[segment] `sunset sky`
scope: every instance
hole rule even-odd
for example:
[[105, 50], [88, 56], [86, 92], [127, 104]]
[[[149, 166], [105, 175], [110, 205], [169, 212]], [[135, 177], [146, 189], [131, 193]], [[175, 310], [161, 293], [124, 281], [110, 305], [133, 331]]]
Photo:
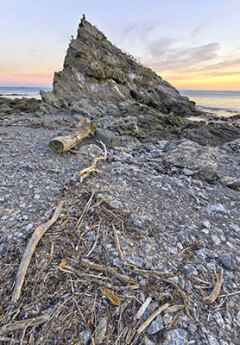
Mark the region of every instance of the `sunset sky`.
[[150, 67], [176, 87], [182, 89], [235, 90], [240, 90], [240, 0], [124, 0], [118, 1], [108, 0], [0, 0], [0, 86], [51, 86], [54, 72], [62, 69], [63, 62], [71, 35], [75, 37], [80, 19], [84, 13], [87, 19], [105, 33], [109, 40], [125, 51], [133, 55], [143, 64]]

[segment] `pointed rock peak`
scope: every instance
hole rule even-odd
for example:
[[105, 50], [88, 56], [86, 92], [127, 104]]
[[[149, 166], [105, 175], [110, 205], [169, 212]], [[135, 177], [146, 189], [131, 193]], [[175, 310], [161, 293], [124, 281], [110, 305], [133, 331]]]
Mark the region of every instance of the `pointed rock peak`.
[[123, 52], [111, 43], [102, 32], [93, 25], [87, 21], [85, 15], [83, 15], [78, 29], [77, 38], [71, 40], [64, 62], [64, 69], [60, 72], [54, 74], [53, 91], [48, 93], [44, 92], [41, 93], [43, 102], [50, 112], [65, 111], [74, 114], [78, 113], [99, 122], [106, 117], [111, 118], [134, 117], [131, 126], [137, 129], [137, 123], [147, 121], [153, 116], [155, 120], [153, 122], [163, 114], [168, 114], [183, 115], [192, 113], [195, 109], [194, 102], [189, 101], [186, 97], [182, 97], [176, 89], [150, 69], [141, 65], [131, 56]]

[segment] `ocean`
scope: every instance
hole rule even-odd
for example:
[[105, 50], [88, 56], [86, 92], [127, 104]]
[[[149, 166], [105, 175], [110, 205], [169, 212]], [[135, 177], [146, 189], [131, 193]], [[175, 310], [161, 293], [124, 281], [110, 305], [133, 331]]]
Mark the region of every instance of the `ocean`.
[[240, 114], [240, 91], [225, 91], [193, 90], [180, 90], [181, 95], [186, 96], [190, 99], [196, 102], [197, 108], [200, 110], [211, 113], [218, 116], [224, 117], [228, 117]]
[[[190, 99], [196, 102], [198, 109], [207, 112], [212, 113], [218, 116], [228, 117], [240, 114], [240, 91], [219, 91], [197, 90], [180, 90], [181, 95], [186, 96]], [[51, 91], [52, 87], [0, 87], [0, 96], [10, 98], [17, 98], [26, 97], [30, 98], [32, 97], [40, 99], [40, 90]]]
[[46, 91], [50, 91], [53, 89], [50, 87], [0, 87], [0, 96], [13, 99], [16, 98], [23, 98], [21, 97], [32, 98], [41, 99], [40, 92], [40, 90]]

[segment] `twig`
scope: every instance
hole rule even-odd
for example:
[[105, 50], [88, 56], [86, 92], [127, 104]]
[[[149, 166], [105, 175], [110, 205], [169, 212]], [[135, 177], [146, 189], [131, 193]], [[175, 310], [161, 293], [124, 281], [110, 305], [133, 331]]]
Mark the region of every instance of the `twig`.
[[48, 229], [56, 222], [59, 217], [60, 214], [63, 206], [63, 201], [61, 201], [54, 213], [52, 218], [47, 222], [37, 227], [28, 243], [24, 253], [20, 264], [18, 270], [15, 283], [15, 287], [13, 293], [12, 299], [12, 303], [14, 303], [19, 299], [27, 270], [33, 254], [36, 248], [36, 247], [40, 240]]
[[[170, 277], [174, 275], [170, 272], [167, 272], [155, 270], [146, 270], [137, 268], [134, 266], [133, 272], [142, 274], [143, 275], [148, 275], [153, 276], [158, 275], [162, 275]], [[128, 264], [129, 266], [133, 266], [132, 264]]]
[[8, 342], [6, 341], [11, 342], [12, 340], [12, 338], [6, 337], [0, 337], [0, 341], [3, 341]]
[[203, 299], [203, 302], [207, 304], [209, 304], [214, 303], [218, 296], [219, 296], [221, 289], [221, 288], [223, 281], [223, 270], [221, 270], [220, 274], [215, 273], [216, 277], [216, 283], [213, 290], [211, 294]]
[[165, 304], [161, 306], [146, 320], [137, 330], [137, 334], [140, 335], [148, 326], [160, 313], [169, 307], [169, 303], [165, 303]]
[[114, 233], [115, 242], [119, 255], [121, 260], [124, 261], [124, 257], [123, 253], [121, 249], [119, 237], [116, 229], [113, 223], [112, 226]]
[[3, 327], [0, 328], [0, 335], [1, 335], [18, 330], [21, 330], [31, 326], [36, 326], [42, 324], [46, 322], [50, 319], [50, 315], [49, 314], [45, 314], [35, 318], [22, 320], [13, 322], [3, 326]]
[[239, 294], [240, 294], [240, 290], [238, 291], [226, 294], [221, 295], [217, 296], [220, 298], [232, 296]]
[[111, 267], [101, 265], [93, 263], [88, 260], [84, 259], [82, 259], [81, 264], [90, 268], [91, 269], [102, 272], [107, 272], [109, 273], [119, 280], [124, 283], [128, 283], [132, 282], [131, 278], [127, 276], [121, 274], [116, 271]]
[[96, 172], [100, 172], [101, 171], [96, 168], [98, 161], [104, 160], [105, 162], [107, 158], [107, 152], [106, 147], [104, 143], [100, 142], [104, 149], [104, 156], [100, 157], [95, 157], [90, 167], [85, 168], [80, 171], [77, 175], [78, 176], [80, 176], [80, 181], [83, 182], [83, 180], [87, 177], [92, 173]]
[[191, 318], [191, 316], [189, 310], [189, 305], [187, 296], [183, 290], [181, 290], [179, 286], [175, 283], [170, 280], [163, 278], [161, 280], [169, 284], [170, 285], [172, 285], [179, 293], [184, 303], [186, 313], [189, 318]]
[[87, 257], [89, 257], [91, 255], [95, 248], [97, 244], [99, 238], [100, 230], [100, 224], [98, 224], [98, 228], [96, 238], [94, 243], [92, 247], [86, 256]]
[[150, 295], [141, 306], [138, 311], [134, 318], [134, 319], [138, 320], [136, 319], [141, 319], [142, 316], [148, 307], [148, 306], [150, 303], [152, 299], [152, 298]]

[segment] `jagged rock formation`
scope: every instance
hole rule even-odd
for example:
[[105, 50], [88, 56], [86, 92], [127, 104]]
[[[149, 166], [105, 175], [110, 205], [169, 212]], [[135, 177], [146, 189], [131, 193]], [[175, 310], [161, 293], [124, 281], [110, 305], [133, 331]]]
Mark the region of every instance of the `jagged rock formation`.
[[83, 18], [79, 26], [78, 31], [77, 38], [72, 40], [70, 44], [65, 58], [63, 71], [54, 74], [53, 91], [48, 93], [44, 92], [41, 93], [43, 100], [52, 112], [62, 110], [71, 110], [71, 112], [82, 113], [88, 116], [101, 117], [106, 115], [121, 116], [133, 114], [144, 111], [146, 113], [149, 111], [168, 113], [173, 112], [178, 115], [188, 114], [194, 111], [194, 102], [189, 101], [186, 97], [182, 97], [176, 89], [150, 69], [142, 66], [138, 63], [130, 56], [124, 53], [110, 42], [103, 33]]
[[98, 129], [97, 134], [102, 130], [108, 131], [107, 140], [112, 139], [111, 135], [123, 137], [123, 136], [134, 137], [141, 141], [153, 141], [165, 139], [174, 139], [185, 138], [196, 142], [202, 145], [210, 145], [214, 146], [222, 144], [240, 137], [240, 130], [226, 124], [215, 124], [207, 125], [203, 122], [194, 122], [182, 117], [197, 113], [195, 109], [195, 103], [182, 96], [176, 89], [150, 69], [139, 64], [130, 56], [124, 53], [107, 40], [106, 36], [83, 17], [79, 26], [76, 40], [72, 39], [65, 58], [63, 71], [54, 74], [53, 92], [41, 92], [42, 100], [42, 106], [39, 111], [50, 113], [66, 113], [72, 115], [78, 120], [78, 116], [93, 119]]

